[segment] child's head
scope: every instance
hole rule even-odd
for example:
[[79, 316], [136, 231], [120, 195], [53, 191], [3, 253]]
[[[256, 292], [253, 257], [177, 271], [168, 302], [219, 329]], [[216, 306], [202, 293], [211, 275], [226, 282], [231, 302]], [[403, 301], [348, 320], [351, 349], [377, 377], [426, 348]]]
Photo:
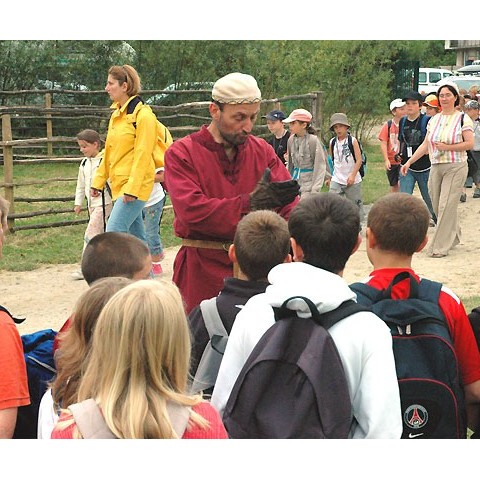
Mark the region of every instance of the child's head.
[[89, 285], [100, 278], [115, 276], [120, 276], [130, 278], [135, 280], [148, 278], [151, 268], [151, 256], [147, 245], [139, 239], [131, 234], [119, 232], [106, 232], [95, 236], [91, 239], [85, 248], [82, 258], [81, 268], [83, 276]]
[[55, 403], [65, 408], [76, 401], [77, 389], [83, 364], [91, 346], [91, 340], [96, 323], [102, 309], [111, 297], [119, 290], [132, 283], [132, 280], [122, 277], [110, 277], [97, 280], [77, 300], [72, 326], [65, 332], [60, 334], [62, 345], [56, 358], [57, 368], [57, 375], [52, 384], [52, 393]]
[[437, 114], [437, 113], [441, 111], [441, 107], [440, 107], [438, 98], [435, 94], [431, 94], [426, 97], [424, 103], [423, 101], [423, 106], [427, 107], [426, 108], [426, 114], [429, 116], [433, 116]]
[[333, 113], [330, 119], [330, 130], [335, 133], [337, 137], [342, 138], [346, 137], [348, 130], [351, 126], [349, 122], [346, 114], [342, 113]]
[[94, 130], [90, 129], [85, 129], [78, 133], [76, 137], [77, 138], [77, 142], [83, 155], [90, 158], [95, 157], [99, 153], [102, 144], [101, 139], [99, 133]]
[[[333, 193], [324, 192], [310, 195], [299, 202], [291, 212], [288, 223], [295, 255], [295, 259], [337, 274], [344, 270], [346, 263], [361, 241], [360, 232], [360, 221], [359, 208], [351, 201]], [[300, 253], [297, 247], [301, 247]]]
[[406, 102], [406, 114], [411, 116], [416, 115], [420, 112], [423, 102], [423, 97], [418, 91], [410, 90], [402, 99], [402, 101]]
[[273, 267], [285, 261], [288, 256], [290, 248], [290, 235], [287, 222], [274, 211], [266, 210], [258, 210], [249, 213], [238, 222], [232, 248], [237, 262], [243, 274], [251, 281], [266, 280], [269, 272]]
[[374, 235], [376, 247], [381, 250], [407, 256], [411, 256], [422, 248], [427, 235], [430, 219], [430, 214], [423, 200], [413, 195], [405, 193], [390, 193], [376, 200], [369, 211], [367, 223], [367, 244], [370, 231]]
[[390, 111], [394, 117], [401, 117], [405, 115], [406, 107], [405, 109], [406, 104], [401, 98], [397, 98], [393, 100], [392, 100], [389, 107]]
[[316, 132], [311, 125], [312, 120], [313, 116], [310, 112], [304, 109], [294, 109], [287, 118], [282, 121], [283, 123], [288, 125], [290, 132], [294, 135], [298, 135], [303, 136], [306, 132], [314, 134]]
[[286, 118], [285, 113], [279, 110], [272, 110], [266, 116], [262, 117], [265, 118], [267, 122], [267, 128], [272, 134], [276, 135], [284, 131], [284, 125], [282, 121]]
[[181, 295], [177, 287], [170, 281], [140, 280], [120, 290], [106, 304], [99, 317], [94, 332], [88, 364], [79, 388], [79, 401], [89, 398], [95, 398], [101, 406], [107, 424], [118, 438], [172, 438], [171, 426], [166, 417], [166, 401], [192, 405], [197, 403], [197, 397], [187, 397], [187, 386], [191, 346], [189, 329]]

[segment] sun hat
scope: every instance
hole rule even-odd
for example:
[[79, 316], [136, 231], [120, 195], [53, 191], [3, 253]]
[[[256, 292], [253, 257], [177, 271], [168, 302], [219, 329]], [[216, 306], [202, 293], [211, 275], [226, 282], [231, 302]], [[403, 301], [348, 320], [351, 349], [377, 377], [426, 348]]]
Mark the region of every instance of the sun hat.
[[475, 100], [471, 100], [467, 102], [466, 103], [464, 107], [466, 109], [480, 109], [480, 105], [478, 101]]
[[345, 113], [333, 113], [330, 119], [330, 130], [334, 131], [333, 130], [333, 126], [336, 124], [340, 124], [349, 127], [351, 126]]
[[425, 99], [423, 103], [424, 106], [428, 106], [436, 108], [440, 108], [439, 101], [436, 95], [434, 94], [429, 94]]
[[256, 103], [261, 101], [261, 92], [254, 77], [250, 75], [237, 72], [234, 72], [226, 75], [215, 82], [212, 91], [212, 99], [224, 104], [235, 104]]
[[295, 109], [290, 113], [289, 117], [283, 120], [283, 123], [290, 123], [294, 121], [307, 122], [307, 123], [311, 122], [312, 118], [312, 114], [308, 111], [304, 109]]
[[282, 121], [286, 118], [286, 114], [282, 111], [278, 110], [273, 110], [261, 117], [269, 120], [274, 121], [278, 120]]
[[445, 86], [449, 86], [453, 88], [456, 92], [458, 96], [459, 94], [459, 89], [457, 85], [452, 81], [448, 80], [446, 80], [442, 82], [442, 85], [439, 85], [437, 91], [444, 87]]
[[406, 103], [401, 98], [397, 98], [392, 101], [391, 100], [390, 106], [389, 108], [391, 112], [396, 108], [398, 108], [403, 107]]

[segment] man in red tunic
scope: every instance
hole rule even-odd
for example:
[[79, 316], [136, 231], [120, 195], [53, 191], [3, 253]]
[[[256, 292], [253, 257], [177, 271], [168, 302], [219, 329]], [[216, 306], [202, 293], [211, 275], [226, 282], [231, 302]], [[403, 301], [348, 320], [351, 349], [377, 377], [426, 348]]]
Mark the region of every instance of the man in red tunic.
[[199, 131], [174, 142], [165, 153], [165, 180], [175, 213], [174, 228], [175, 234], [183, 240], [173, 266], [173, 279], [183, 295], [188, 313], [204, 299], [216, 296], [223, 287], [223, 279], [233, 275], [233, 267], [228, 255], [228, 247], [232, 243], [239, 220], [251, 210], [264, 209], [273, 209], [286, 219], [298, 200], [298, 184], [294, 181], [272, 147], [264, 140], [250, 134], [260, 109], [261, 93], [253, 76], [240, 73], [231, 73], [221, 78], [214, 84], [209, 111], [212, 119], [210, 125], [203, 125]]

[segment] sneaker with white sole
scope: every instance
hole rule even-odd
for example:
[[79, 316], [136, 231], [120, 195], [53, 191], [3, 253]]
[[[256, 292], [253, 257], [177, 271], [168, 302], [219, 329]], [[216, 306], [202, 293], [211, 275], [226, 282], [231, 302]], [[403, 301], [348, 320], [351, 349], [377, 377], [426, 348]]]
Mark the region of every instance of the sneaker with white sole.
[[480, 198], [480, 188], [475, 188], [473, 195], [473, 198]]
[[76, 271], [71, 274], [71, 278], [74, 280], [83, 280], [84, 278], [84, 277], [81, 271], [79, 270], [77, 271]]

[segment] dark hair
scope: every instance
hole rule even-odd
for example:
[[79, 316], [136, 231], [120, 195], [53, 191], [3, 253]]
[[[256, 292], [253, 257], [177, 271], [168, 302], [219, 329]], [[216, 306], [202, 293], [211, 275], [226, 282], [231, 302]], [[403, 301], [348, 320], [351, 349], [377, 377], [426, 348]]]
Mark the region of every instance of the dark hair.
[[410, 256], [414, 254], [424, 240], [428, 230], [430, 218], [430, 214], [423, 200], [410, 194], [397, 192], [398, 193], [390, 193], [376, 200], [370, 210], [368, 215], [367, 226], [371, 230], [375, 237], [378, 247], [382, 250], [389, 251]]
[[454, 105], [455, 107], [459, 105], [460, 101], [460, 95], [459, 93], [453, 85], [446, 84], [439, 87], [436, 96], [437, 94], [437, 98], [440, 98], [440, 93], [443, 88], [446, 88], [456, 97]]
[[139, 76], [135, 68], [129, 65], [125, 65], [121, 66], [113, 66], [109, 68], [108, 74], [118, 81], [121, 86], [125, 81], [127, 84], [127, 92], [126, 92], [129, 97], [139, 94], [141, 90], [141, 81]]
[[291, 235], [302, 249], [304, 254], [304, 262], [309, 264], [337, 274], [343, 270], [357, 242], [360, 231], [360, 214], [359, 207], [349, 200], [342, 197], [337, 194], [325, 192], [310, 195], [299, 202], [294, 208], [290, 215], [288, 224]]
[[76, 136], [77, 140], [81, 140], [91, 144], [96, 143], [98, 143], [99, 147], [101, 147], [102, 143], [99, 133], [97, 131], [90, 129], [85, 129], [81, 131]]
[[260, 210], [251, 212], [241, 219], [237, 226], [234, 241], [236, 257], [241, 270], [251, 281], [265, 280], [270, 270], [275, 266], [283, 262], [290, 249], [290, 235], [287, 222], [280, 215], [273, 211], [265, 210]]
[[147, 245], [142, 241], [136, 237], [130, 234], [121, 232], [104, 232], [93, 237], [86, 246], [82, 257], [81, 268], [82, 273], [86, 281], [89, 285], [96, 280], [102, 278], [116, 276], [131, 278], [144, 268], [146, 257], [150, 254]]

